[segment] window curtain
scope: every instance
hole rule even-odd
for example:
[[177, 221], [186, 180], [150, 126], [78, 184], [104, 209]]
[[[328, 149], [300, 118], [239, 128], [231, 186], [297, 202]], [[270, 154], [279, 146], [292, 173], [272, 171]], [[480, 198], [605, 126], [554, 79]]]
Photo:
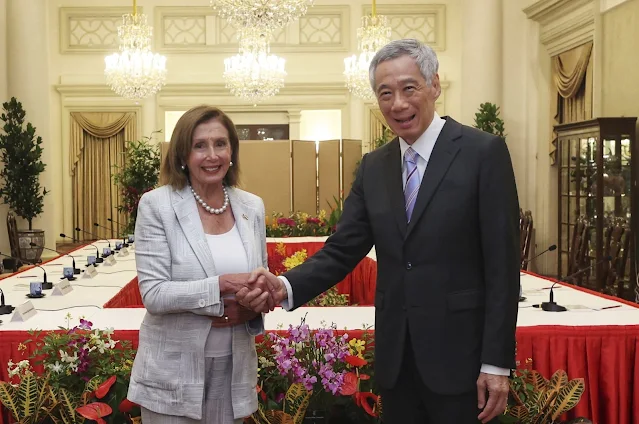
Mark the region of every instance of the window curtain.
[[[592, 75], [592, 54], [593, 42], [587, 43], [552, 57], [552, 92], [554, 98], [551, 102], [551, 112], [553, 125], [587, 120], [592, 118], [592, 90], [593, 86]], [[557, 136], [553, 133], [550, 149], [551, 163], [556, 164]]]
[[[134, 112], [116, 113], [92, 112], [72, 112], [71, 118], [70, 161], [70, 173], [72, 178], [73, 202], [73, 226], [103, 238], [116, 238], [121, 235], [120, 226], [107, 221], [107, 217], [124, 225], [127, 221], [127, 215], [117, 211], [121, 197], [118, 187], [113, 183], [112, 176], [117, 170], [115, 166], [122, 167], [125, 162], [125, 153], [126, 141], [134, 140], [137, 133], [136, 116]], [[76, 239], [85, 240], [96, 239], [89, 234], [74, 231]], [[111, 229], [96, 227], [94, 223]]]

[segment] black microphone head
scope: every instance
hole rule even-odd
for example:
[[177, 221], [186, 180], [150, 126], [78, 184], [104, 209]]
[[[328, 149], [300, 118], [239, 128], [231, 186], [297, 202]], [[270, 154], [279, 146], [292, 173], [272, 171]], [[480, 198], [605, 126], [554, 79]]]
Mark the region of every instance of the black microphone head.
[[112, 222], [113, 220], [111, 218], [107, 218], [107, 221]]
[[99, 227], [99, 224], [94, 222], [93, 224], [95, 227]]
[[550, 246], [548, 250], [551, 251], [553, 251], [557, 249], [557, 245], [555, 244], [554, 244]]
[[79, 227], [75, 227], [75, 230], [78, 231], [82, 231]]

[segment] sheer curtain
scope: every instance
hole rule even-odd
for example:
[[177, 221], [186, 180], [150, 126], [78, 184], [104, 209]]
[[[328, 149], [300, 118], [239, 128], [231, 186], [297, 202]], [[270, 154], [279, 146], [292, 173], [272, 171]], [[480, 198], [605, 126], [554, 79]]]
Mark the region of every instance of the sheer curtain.
[[[73, 202], [73, 225], [102, 238], [117, 238], [120, 234], [120, 226], [108, 222], [107, 217], [126, 225], [127, 216], [117, 210], [121, 198], [118, 188], [112, 181], [112, 176], [115, 171], [114, 165], [121, 166], [125, 163], [125, 142], [135, 139], [137, 133], [135, 112], [115, 113], [93, 112], [88, 113], [75, 112], [71, 114], [70, 171], [72, 178]], [[82, 240], [95, 238], [85, 233], [76, 231], [75, 238]], [[95, 227], [94, 222], [113, 230]]]

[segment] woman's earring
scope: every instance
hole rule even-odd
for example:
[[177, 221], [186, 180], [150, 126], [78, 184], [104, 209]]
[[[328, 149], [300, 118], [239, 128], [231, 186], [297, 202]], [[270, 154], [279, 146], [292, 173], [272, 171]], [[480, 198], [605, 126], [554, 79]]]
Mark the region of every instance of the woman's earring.
[[185, 169], [185, 165], [182, 165], [181, 168], [183, 172]]
[[233, 166], [233, 162], [231, 161], [229, 166]]

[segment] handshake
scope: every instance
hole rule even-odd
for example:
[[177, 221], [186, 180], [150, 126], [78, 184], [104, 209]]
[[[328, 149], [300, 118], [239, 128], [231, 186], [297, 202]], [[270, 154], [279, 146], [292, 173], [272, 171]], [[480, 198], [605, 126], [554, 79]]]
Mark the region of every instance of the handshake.
[[258, 268], [251, 273], [227, 274], [219, 277], [220, 292], [224, 302], [224, 316], [213, 318], [213, 326], [218, 327], [232, 326], [255, 318], [259, 314], [271, 311], [288, 297], [286, 286], [281, 280], [264, 268]]

